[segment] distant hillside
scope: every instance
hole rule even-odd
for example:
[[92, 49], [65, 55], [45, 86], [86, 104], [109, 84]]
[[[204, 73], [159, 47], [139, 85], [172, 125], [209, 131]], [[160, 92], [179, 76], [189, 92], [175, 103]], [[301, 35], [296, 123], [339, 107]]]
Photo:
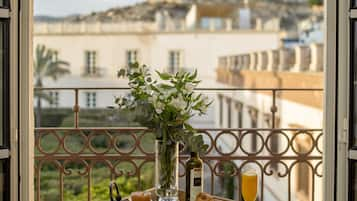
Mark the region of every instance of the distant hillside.
[[64, 18], [59, 17], [55, 17], [49, 16], [39, 15], [41, 16], [35, 16], [34, 18], [35, 22], [56, 22], [63, 21]]
[[[159, 2], [153, 3], [143, 2], [128, 6], [111, 8], [105, 11], [99, 12], [93, 12], [89, 14], [68, 16], [69, 17], [60, 18], [45, 16], [35, 16], [35, 22], [60, 22], [60, 21], [77, 23], [78, 22], [124, 22], [122, 21], [131, 22], [139, 21], [144, 22], [154, 22], [157, 13], [159, 12], [165, 14], [173, 19], [184, 20], [193, 3], [214, 5], [229, 4], [243, 8], [246, 6], [243, 0], [183, 0], [182, 3], [175, 3]], [[255, 19], [267, 19], [280, 18], [280, 26], [281, 30], [296, 30], [298, 22], [312, 17], [314, 14], [310, 6], [307, 1], [295, 0], [250, 0], [249, 3], [253, 24]], [[232, 16], [232, 18], [237, 18], [237, 16]]]

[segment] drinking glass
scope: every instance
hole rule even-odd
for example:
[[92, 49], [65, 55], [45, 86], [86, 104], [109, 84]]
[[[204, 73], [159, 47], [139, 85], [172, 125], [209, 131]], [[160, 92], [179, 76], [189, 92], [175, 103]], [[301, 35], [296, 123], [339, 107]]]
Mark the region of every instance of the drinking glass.
[[242, 183], [241, 181], [242, 188], [241, 186], [242, 195], [244, 199], [244, 201], [255, 201], [257, 196], [258, 180], [257, 172], [253, 169], [252, 168], [248, 168], [242, 171]]

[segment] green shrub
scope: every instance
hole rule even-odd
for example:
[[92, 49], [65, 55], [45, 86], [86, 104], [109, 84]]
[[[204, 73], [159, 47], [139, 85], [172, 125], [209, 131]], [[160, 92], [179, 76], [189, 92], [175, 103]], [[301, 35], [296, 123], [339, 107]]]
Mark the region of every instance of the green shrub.
[[309, 4], [312, 5], [323, 5], [323, 0], [309, 0]]

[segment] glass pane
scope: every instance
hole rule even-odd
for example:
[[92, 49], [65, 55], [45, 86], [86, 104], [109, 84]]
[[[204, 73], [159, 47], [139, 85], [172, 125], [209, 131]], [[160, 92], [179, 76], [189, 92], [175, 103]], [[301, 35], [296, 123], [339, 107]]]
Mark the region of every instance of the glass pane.
[[0, 7], [7, 8], [9, 7], [9, 0], [0, 0]]
[[5, 112], [8, 110], [7, 104], [8, 106], [8, 101], [4, 100], [4, 98], [8, 99], [9, 95], [7, 94], [9, 90], [5, 90], [8, 88], [8, 81], [7, 77], [8, 71], [8, 46], [7, 42], [8, 30], [8, 25], [7, 21], [0, 21], [0, 107], [0, 146], [6, 146], [7, 144], [7, 139], [4, 134], [6, 132], [8, 123], [5, 123], [9, 120], [4, 116], [9, 112]]
[[9, 169], [7, 160], [0, 160], [0, 201], [4, 201], [9, 200]]
[[349, 200], [353, 201], [357, 200], [357, 162], [351, 162], [350, 171], [349, 175], [350, 174], [351, 175], [350, 179], [350, 183], [349, 185], [350, 191]]
[[353, 45], [351, 54], [352, 62], [352, 69], [353, 75], [352, 73], [353, 79], [352, 77], [353, 82], [352, 91], [353, 89], [353, 94], [351, 102], [353, 103], [352, 108], [353, 106], [353, 113], [352, 117], [353, 123], [353, 131], [352, 135], [353, 141], [353, 146], [357, 146], [357, 106], [356, 102], [357, 98], [357, 55], [357, 21], [354, 21], [352, 25], [352, 30], [353, 30], [352, 34], [351, 38], [352, 36]]

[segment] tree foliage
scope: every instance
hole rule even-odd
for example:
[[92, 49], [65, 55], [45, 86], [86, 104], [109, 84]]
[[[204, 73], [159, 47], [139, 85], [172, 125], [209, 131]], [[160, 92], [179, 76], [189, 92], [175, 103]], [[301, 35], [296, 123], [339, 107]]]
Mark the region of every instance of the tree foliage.
[[309, 4], [312, 5], [323, 5], [323, 0], [309, 0]]

